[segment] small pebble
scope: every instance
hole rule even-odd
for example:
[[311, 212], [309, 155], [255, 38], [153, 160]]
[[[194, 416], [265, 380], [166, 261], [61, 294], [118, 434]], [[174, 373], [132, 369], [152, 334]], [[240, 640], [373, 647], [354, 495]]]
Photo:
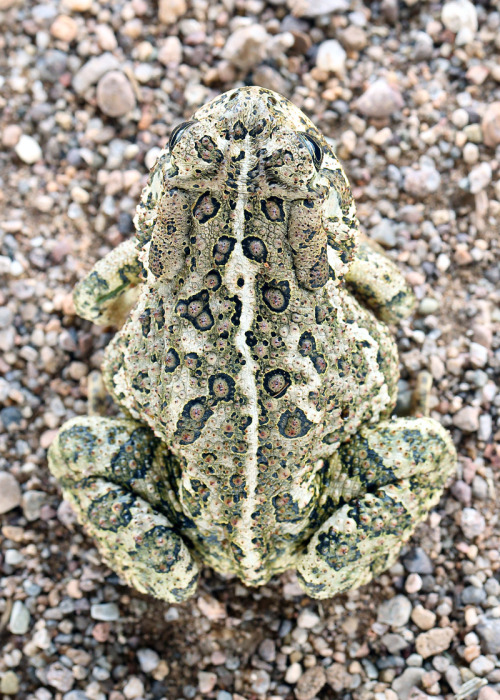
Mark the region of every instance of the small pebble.
[[131, 84], [124, 74], [119, 70], [107, 72], [99, 81], [97, 88], [97, 101], [100, 108], [107, 115], [113, 117], [122, 117], [136, 107], [136, 99]]
[[320, 619], [318, 615], [310, 610], [306, 609], [299, 614], [297, 620], [297, 624], [299, 628], [306, 629], [311, 629], [320, 623]]
[[401, 110], [404, 105], [404, 101], [399, 89], [395, 84], [389, 83], [384, 79], [379, 79], [370, 85], [360, 98], [357, 101], [356, 106], [359, 111], [366, 116], [377, 118], [383, 118], [391, 116], [395, 112]]
[[145, 649], [139, 649], [137, 652], [138, 661], [142, 671], [145, 673], [150, 673], [155, 670], [158, 666], [160, 662], [160, 658], [156, 651], [152, 649], [147, 648]]
[[131, 676], [124, 686], [123, 689], [123, 694], [127, 700], [135, 700], [135, 698], [142, 698], [144, 695], [144, 685], [141, 679], [135, 676]]
[[412, 608], [411, 602], [404, 595], [396, 595], [395, 597], [383, 602], [378, 608], [377, 621], [397, 628], [405, 625], [409, 620]]
[[425, 659], [436, 654], [441, 653], [447, 650], [455, 636], [454, 630], [448, 627], [442, 628], [435, 628], [423, 633], [419, 634], [416, 639], [416, 651]]
[[326, 675], [322, 666], [314, 666], [314, 667], [307, 669], [299, 678], [295, 687], [295, 696], [297, 700], [311, 700], [316, 696], [326, 683]]
[[18, 157], [26, 164], [33, 164], [42, 159], [42, 150], [38, 142], [31, 136], [23, 134], [19, 139], [15, 147], [15, 151]]
[[422, 630], [426, 631], [431, 629], [434, 627], [436, 620], [436, 614], [420, 605], [419, 605], [412, 609], [411, 618], [416, 625]]
[[55, 20], [51, 26], [50, 31], [53, 36], [61, 41], [70, 42], [76, 38], [78, 30], [78, 26], [76, 22], [72, 17], [65, 15], [59, 15]]
[[21, 505], [21, 489], [18, 482], [14, 476], [8, 472], [4, 471], [0, 471], [0, 514], [6, 513]]
[[285, 675], [285, 682], [291, 685], [296, 684], [302, 674], [302, 668], [299, 662], [293, 662], [287, 669]]
[[9, 624], [8, 628], [12, 634], [21, 635], [27, 632], [29, 628], [31, 619], [30, 613], [22, 601], [16, 600], [13, 605], [10, 616]]
[[473, 508], [464, 508], [461, 514], [460, 526], [466, 538], [471, 540], [483, 533], [486, 525], [484, 517], [480, 512]]
[[118, 620], [120, 616], [120, 612], [118, 606], [114, 603], [104, 603], [100, 604], [92, 604], [90, 612], [91, 616], [94, 620], [105, 621], [114, 621]]
[[488, 105], [486, 109], [481, 123], [481, 127], [483, 135], [483, 138], [485, 145], [493, 148], [500, 144], [500, 101], [496, 101]]
[[472, 32], [476, 32], [478, 27], [477, 11], [473, 3], [468, 0], [451, 0], [444, 4], [441, 13], [441, 20], [446, 28], [452, 32], [457, 33], [466, 28]]
[[453, 417], [453, 424], [457, 427], [466, 432], [474, 432], [478, 430], [479, 424], [479, 407], [467, 406], [458, 411]]
[[341, 75], [343, 74], [345, 69], [346, 53], [339, 42], [334, 39], [322, 43], [319, 47], [316, 59], [316, 64], [319, 69], [336, 74]]
[[7, 695], [17, 695], [20, 686], [19, 679], [16, 673], [12, 670], [8, 670], [2, 674], [0, 681], [0, 693]]
[[184, 15], [188, 9], [187, 6], [186, 0], [159, 0], [158, 7], [158, 19], [161, 24], [170, 25], [174, 23]]
[[222, 56], [237, 68], [247, 71], [252, 67], [260, 63], [266, 58], [267, 52], [266, 46], [269, 40], [269, 36], [263, 26], [259, 24], [253, 24], [239, 29], [230, 35], [223, 49]]
[[208, 672], [200, 671], [198, 674], [198, 685], [200, 692], [204, 695], [211, 693], [215, 686], [217, 682], [217, 674], [212, 672]]
[[422, 579], [419, 574], [415, 573], [411, 573], [406, 580], [405, 585], [405, 590], [410, 594], [418, 592], [422, 587]]

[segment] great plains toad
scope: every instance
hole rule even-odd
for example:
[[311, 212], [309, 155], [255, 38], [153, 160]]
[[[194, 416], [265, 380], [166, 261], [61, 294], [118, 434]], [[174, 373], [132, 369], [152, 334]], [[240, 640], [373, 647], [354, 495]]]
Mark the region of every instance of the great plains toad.
[[196, 112], [191, 121], [178, 125], [153, 168], [136, 215], [137, 236], [113, 249], [77, 286], [74, 296], [77, 314], [98, 324], [122, 326], [105, 352], [104, 382], [124, 417], [81, 416], [66, 422], [49, 451], [50, 468], [110, 566], [135, 588], [174, 603], [193, 595], [201, 563], [223, 574], [236, 574], [246, 585], [259, 586], [286, 569], [295, 569], [304, 591], [320, 599], [365, 583], [394, 563], [401, 546], [438, 500], [455, 462], [455, 452], [447, 432], [430, 417], [393, 418], [399, 372], [396, 347], [385, 323], [396, 322], [410, 313], [414, 298], [394, 264], [359, 235], [350, 185], [332, 149], [307, 117], [286, 99], [268, 90], [250, 86], [226, 92]]

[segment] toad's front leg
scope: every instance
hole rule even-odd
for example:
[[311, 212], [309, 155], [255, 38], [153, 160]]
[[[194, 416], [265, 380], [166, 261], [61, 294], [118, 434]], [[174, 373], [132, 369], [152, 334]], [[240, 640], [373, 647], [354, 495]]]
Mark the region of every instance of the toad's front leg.
[[387, 323], [396, 323], [405, 318], [411, 313], [415, 304], [415, 297], [395, 263], [391, 261], [375, 243], [366, 238], [362, 237], [350, 268], [346, 276], [346, 282], [353, 293], [376, 314], [378, 318]]
[[301, 585], [308, 594], [316, 598], [327, 598], [341, 592], [364, 584], [392, 565], [399, 553], [401, 547], [439, 499], [446, 481], [455, 468], [456, 454], [450, 437], [438, 422], [429, 418], [396, 418], [362, 430], [349, 442], [341, 446], [331, 465], [332, 475], [330, 491], [325, 497], [338, 505], [312, 538], [298, 559], [297, 568]]
[[113, 419], [92, 416], [72, 419], [63, 426], [49, 451], [49, 468], [61, 483], [65, 497], [69, 500], [90, 535], [96, 539], [105, 560], [129, 584], [139, 590], [170, 602], [179, 602], [188, 598], [194, 593], [198, 576], [198, 567], [184, 541], [173, 527], [168, 515], [168, 477], [172, 459], [167, 449], [148, 428], [128, 419]]
[[80, 281], [74, 291], [73, 296], [76, 310], [78, 315], [99, 325], [106, 325], [121, 326], [137, 301], [143, 280], [144, 268], [138, 257], [138, 251], [135, 238], [125, 241], [103, 258], [99, 260], [87, 276]]

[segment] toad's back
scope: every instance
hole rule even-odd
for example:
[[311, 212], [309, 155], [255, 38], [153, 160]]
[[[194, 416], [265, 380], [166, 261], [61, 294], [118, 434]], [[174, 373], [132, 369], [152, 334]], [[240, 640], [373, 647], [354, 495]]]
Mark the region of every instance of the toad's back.
[[247, 102], [241, 98], [232, 105], [230, 92], [201, 112], [172, 138], [169, 154], [161, 157], [144, 193], [138, 219], [138, 235], [149, 277], [138, 305], [108, 351], [107, 369], [115, 398], [134, 415], [149, 425], [177, 458], [181, 469], [173, 479], [170, 506], [178, 508], [177, 523], [204, 553], [205, 559], [219, 571], [234, 571], [247, 583], [263, 583], [276, 571], [286, 568], [294, 550], [324, 516], [317, 504], [327, 476], [323, 461], [364, 422], [377, 421], [392, 408], [397, 375], [393, 343], [384, 327], [361, 307], [341, 284], [354, 248], [355, 218], [349, 191], [337, 161], [314, 127], [296, 108], [261, 89], [249, 89]]

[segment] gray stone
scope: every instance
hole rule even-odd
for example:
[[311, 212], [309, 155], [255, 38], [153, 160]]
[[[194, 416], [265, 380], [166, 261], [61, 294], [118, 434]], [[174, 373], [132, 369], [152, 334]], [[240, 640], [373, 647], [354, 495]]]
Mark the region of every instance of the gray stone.
[[488, 441], [492, 434], [493, 430], [493, 426], [492, 417], [489, 413], [484, 413], [479, 418], [478, 439], [484, 441]]
[[73, 78], [72, 84], [75, 91], [80, 95], [85, 93], [92, 85], [96, 84], [103, 75], [109, 71], [118, 70], [120, 66], [118, 59], [114, 57], [111, 53], [106, 52], [97, 57], [92, 58], [83, 65]]
[[441, 182], [441, 177], [436, 168], [429, 166], [424, 166], [418, 169], [408, 168], [406, 171], [403, 186], [405, 191], [409, 194], [418, 199], [422, 199], [430, 194], [434, 193], [439, 189]]
[[476, 368], [480, 368], [485, 367], [488, 361], [488, 350], [485, 346], [481, 344], [476, 342], [472, 342], [470, 346], [469, 353], [471, 365]]
[[417, 573], [423, 575], [428, 574], [432, 574], [434, 570], [433, 563], [423, 548], [419, 547], [411, 549], [404, 557], [403, 562], [406, 570], [410, 573]]
[[23, 513], [27, 520], [30, 522], [37, 520], [40, 516], [41, 507], [47, 502], [47, 494], [44, 492], [35, 490], [31, 490], [25, 492], [22, 498], [22, 503]]
[[19, 484], [14, 476], [8, 472], [2, 471], [0, 474], [0, 515], [9, 512], [21, 504], [21, 490]]
[[414, 687], [418, 687], [425, 672], [424, 668], [409, 667], [399, 676], [393, 681], [391, 688], [396, 694], [399, 700], [408, 700], [411, 691]]
[[14, 603], [11, 611], [9, 623], [9, 629], [12, 634], [17, 634], [21, 635], [26, 633], [28, 631], [31, 619], [29, 611], [22, 601], [17, 600]]
[[396, 245], [397, 241], [393, 222], [389, 219], [384, 218], [381, 222], [372, 228], [370, 232], [370, 237], [385, 248], [392, 248]]
[[401, 635], [394, 633], [387, 633], [381, 637], [381, 641], [387, 649], [391, 654], [396, 654], [409, 646], [409, 642], [404, 639]]
[[273, 639], [264, 639], [259, 646], [259, 654], [263, 660], [272, 663], [276, 660], [276, 647], [275, 643]]
[[484, 649], [489, 654], [500, 654], [500, 619], [491, 619], [487, 618], [476, 626], [475, 630], [482, 640]]
[[479, 676], [484, 676], [491, 672], [495, 667], [495, 663], [484, 655], [480, 655], [470, 663], [470, 668], [472, 672]]
[[297, 700], [312, 700], [324, 686], [327, 680], [325, 671], [321, 665], [317, 665], [307, 669], [303, 674], [302, 674], [297, 683], [295, 689], [295, 696]]
[[479, 407], [471, 406], [466, 406], [453, 415], [453, 424], [464, 432], [474, 432], [478, 430], [479, 424], [479, 414], [480, 410]]
[[122, 117], [136, 107], [136, 98], [130, 82], [122, 72], [118, 70], [114, 70], [106, 73], [99, 81], [97, 88], [97, 103], [102, 112], [112, 117]]
[[475, 586], [467, 586], [462, 592], [461, 597], [463, 605], [476, 604], [480, 604], [485, 601], [487, 596], [485, 591], [483, 588], [479, 588]]
[[64, 694], [63, 699], [64, 700], [89, 700], [89, 697], [84, 691], [80, 690], [72, 690]]
[[252, 675], [252, 686], [251, 684], [252, 691], [260, 695], [264, 695], [265, 696], [268, 692], [271, 684], [271, 680], [270, 676], [268, 672], [264, 670], [256, 670]]
[[490, 184], [492, 177], [492, 170], [490, 164], [487, 162], [482, 162], [472, 169], [468, 177], [471, 194], [476, 194], [482, 191]]
[[120, 615], [119, 609], [116, 603], [102, 603], [100, 604], [93, 604], [91, 607], [91, 617], [96, 620], [105, 621], [115, 621], [119, 619]]
[[382, 603], [379, 607], [377, 617], [377, 621], [394, 627], [403, 627], [409, 620], [412, 608], [411, 602], [404, 595], [396, 595], [395, 597]]
[[47, 683], [61, 692], [66, 692], [70, 691], [75, 681], [75, 679], [70, 669], [59, 662], [55, 662], [48, 667], [46, 675]]
[[465, 537], [468, 539], [473, 539], [483, 533], [486, 525], [485, 520], [481, 513], [473, 508], [464, 508], [461, 514], [460, 525]]
[[376, 118], [385, 118], [390, 116], [396, 111], [401, 110], [404, 105], [404, 100], [398, 87], [394, 83], [389, 83], [384, 79], [379, 79], [370, 85], [360, 98], [357, 101], [355, 106], [360, 112], [366, 116]]
[[145, 673], [149, 673], [156, 669], [160, 662], [160, 658], [156, 651], [148, 648], [143, 649], [139, 649], [137, 652], [138, 661], [142, 671]]

